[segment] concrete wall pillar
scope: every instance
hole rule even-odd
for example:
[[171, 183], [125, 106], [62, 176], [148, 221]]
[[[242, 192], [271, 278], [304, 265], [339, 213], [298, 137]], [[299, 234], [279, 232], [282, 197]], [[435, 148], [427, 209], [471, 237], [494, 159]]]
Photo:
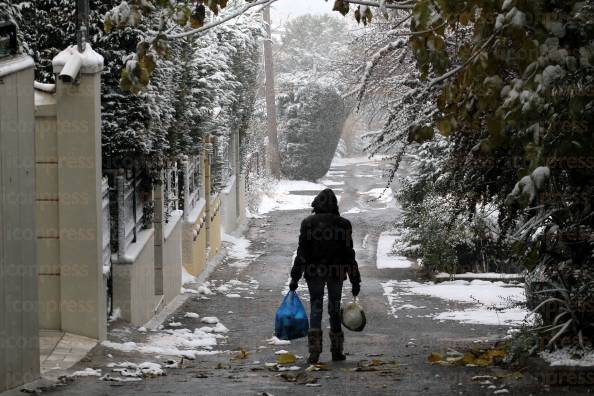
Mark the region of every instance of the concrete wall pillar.
[[102, 340], [106, 338], [106, 291], [102, 268], [102, 174], [101, 151], [101, 71], [103, 67], [103, 58], [88, 45], [82, 54], [73, 46], [62, 52], [53, 60], [54, 73], [58, 74], [74, 59], [80, 62], [80, 70], [71, 82], [66, 79], [57, 78], [56, 97], [56, 114], [58, 129], [57, 143], [59, 175], [58, 179], [59, 203], [60, 258], [61, 324], [64, 331]]
[[35, 210], [35, 144], [34, 125], [33, 60], [27, 56], [16, 56], [0, 61], [0, 242], [0, 391], [15, 387], [39, 377], [39, 345]]

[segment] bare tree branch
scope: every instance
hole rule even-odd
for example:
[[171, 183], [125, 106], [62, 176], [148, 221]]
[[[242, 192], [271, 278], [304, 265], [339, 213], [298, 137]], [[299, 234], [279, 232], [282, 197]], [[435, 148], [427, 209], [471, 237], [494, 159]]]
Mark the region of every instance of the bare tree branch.
[[389, 9], [411, 10], [414, 6], [414, 1], [406, 1], [394, 3], [386, 3], [382, 5], [379, 1], [357, 0], [344, 0], [348, 3], [368, 6], [375, 7], [383, 7]]
[[440, 76], [433, 79], [429, 82], [428, 87], [431, 87], [455, 75], [461, 71], [469, 64], [488, 46], [495, 37], [495, 35], [491, 35], [479, 49], [473, 54], [461, 65]]
[[166, 39], [177, 39], [204, 32], [217, 26], [225, 23], [243, 14], [250, 9], [254, 7], [262, 6], [262, 8], [268, 7], [278, 0], [258, 0], [253, 2], [245, 4], [244, 6], [233, 12], [216, 21], [210, 23], [203, 26], [202, 27], [179, 33], [171, 34], [166, 34]]

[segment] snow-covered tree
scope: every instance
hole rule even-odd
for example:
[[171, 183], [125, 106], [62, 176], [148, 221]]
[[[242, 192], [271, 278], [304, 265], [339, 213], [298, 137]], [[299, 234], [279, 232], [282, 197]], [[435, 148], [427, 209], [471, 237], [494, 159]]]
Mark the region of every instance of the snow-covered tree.
[[280, 42], [277, 43], [275, 64], [278, 74], [290, 73], [298, 73], [309, 72], [310, 78], [319, 79], [325, 77], [336, 77], [339, 72], [335, 67], [335, 62], [347, 52], [346, 42], [347, 44], [347, 27], [346, 22], [339, 18], [328, 15], [302, 15], [291, 19], [282, 27]]
[[0, 17], [4, 21], [9, 21], [15, 24], [17, 28], [17, 44], [20, 52], [28, 52], [28, 46], [26, 46], [26, 42], [24, 39], [22, 32], [19, 27], [22, 20], [21, 9], [20, 4], [16, 4], [12, 1], [0, 1]]
[[[394, 105], [413, 103], [420, 107], [417, 118], [405, 128], [386, 128], [377, 141], [396, 143], [389, 137], [392, 132], [406, 136], [414, 144], [430, 141], [437, 130], [447, 138], [451, 149], [445, 160], [449, 183], [442, 197], [451, 197], [456, 207], [472, 216], [478, 208], [493, 204], [498, 211], [501, 237], [513, 241], [513, 260], [534, 271], [541, 282], [548, 279], [549, 296], [560, 297], [555, 303], [540, 306], [545, 310], [556, 309], [559, 317], [548, 315], [547, 329], [553, 331], [553, 341], [565, 333], [578, 337], [573, 339], [594, 338], [591, 324], [594, 317], [577, 302], [592, 301], [594, 246], [593, 240], [594, 172], [591, 163], [594, 105], [589, 87], [593, 85], [594, 31], [590, 28], [594, 13], [593, 2], [574, 1], [554, 2], [539, 0], [527, 2], [518, 0], [458, 2], [425, 0], [409, 2], [377, 2], [378, 7], [356, 6], [360, 16], [367, 24], [383, 12], [401, 15], [400, 27], [410, 20], [410, 28], [398, 35], [406, 37], [422, 82]], [[347, 2], [336, 0], [336, 8], [345, 14], [352, 6]], [[554, 307], [560, 300], [564, 309]]]
[[[253, 65], [257, 57], [261, 20], [256, 16], [243, 16], [230, 26], [222, 25], [202, 36], [193, 36], [171, 40], [158, 56], [144, 41], [149, 26], [161, 17], [156, 13], [147, 13], [136, 23], [123, 23], [109, 29], [105, 29], [104, 16], [121, 5], [121, 1], [92, 1], [91, 6], [89, 39], [92, 47], [104, 57], [105, 67], [102, 76], [102, 135], [105, 169], [153, 166], [177, 159], [180, 155], [196, 153], [203, 136], [209, 132], [222, 136], [221, 144], [225, 144], [232, 130], [246, 130], [245, 120], [250, 116], [255, 89], [254, 81], [258, 68]], [[26, 20], [20, 26], [36, 60], [36, 78], [43, 82], [55, 82], [51, 67], [51, 60], [59, 51], [76, 42], [75, 0], [40, 0], [35, 2], [19, 2]], [[133, 94], [122, 83], [126, 81], [121, 79], [123, 62], [135, 52], [143, 54], [146, 67], [154, 68], [151, 79], [145, 81], [146, 88]], [[171, 34], [182, 32], [182, 28], [170, 20]]]

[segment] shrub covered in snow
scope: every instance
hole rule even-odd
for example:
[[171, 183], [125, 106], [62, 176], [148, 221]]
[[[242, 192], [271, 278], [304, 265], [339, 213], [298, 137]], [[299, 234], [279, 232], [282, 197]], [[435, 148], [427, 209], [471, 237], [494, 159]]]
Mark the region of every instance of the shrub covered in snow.
[[290, 20], [284, 28], [278, 48], [278, 60], [276, 64], [279, 83], [277, 100], [279, 127], [279, 139], [282, 173], [287, 177], [293, 179], [315, 180], [323, 176], [328, 170], [337, 147], [348, 112], [341, 94], [340, 73], [333, 63], [346, 49], [346, 24], [342, 21], [330, 16], [304, 15]]
[[315, 82], [311, 82], [304, 85], [293, 86], [286, 84], [281, 89], [283, 93], [278, 97], [280, 141], [282, 173], [288, 178], [300, 180], [315, 180], [324, 176], [329, 169], [341, 135], [346, 112], [343, 100], [335, 88]]
[[451, 144], [444, 138], [437, 137], [411, 150], [410, 175], [402, 180], [398, 194], [403, 210], [400, 226], [405, 228], [403, 242], [397, 247], [401, 253], [421, 259], [425, 272], [431, 274], [437, 271], [444, 271], [449, 273], [480, 272], [516, 272], [520, 270], [520, 266], [509, 263], [510, 246], [506, 241], [499, 238], [498, 211], [494, 204], [476, 205], [472, 212], [465, 208], [456, 207], [457, 197], [452, 195], [448, 189], [451, 175], [447, 170], [445, 160], [452, 150]]

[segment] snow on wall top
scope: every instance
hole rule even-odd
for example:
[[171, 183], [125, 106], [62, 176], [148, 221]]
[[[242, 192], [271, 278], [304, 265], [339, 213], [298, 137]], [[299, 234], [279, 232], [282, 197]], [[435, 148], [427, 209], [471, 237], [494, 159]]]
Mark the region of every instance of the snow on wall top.
[[17, 56], [3, 59], [0, 62], [0, 78], [20, 71], [29, 68], [34, 67], [34, 63], [33, 59], [29, 56], [25, 55], [19, 55]]
[[58, 54], [52, 61], [53, 69], [54, 73], [60, 73], [65, 65], [71, 57], [76, 56], [81, 57], [82, 65], [79, 73], [87, 74], [91, 74], [99, 72], [103, 69], [104, 59], [101, 55], [94, 51], [89, 43], [86, 43], [84, 52], [80, 53], [76, 45], [72, 45]]

